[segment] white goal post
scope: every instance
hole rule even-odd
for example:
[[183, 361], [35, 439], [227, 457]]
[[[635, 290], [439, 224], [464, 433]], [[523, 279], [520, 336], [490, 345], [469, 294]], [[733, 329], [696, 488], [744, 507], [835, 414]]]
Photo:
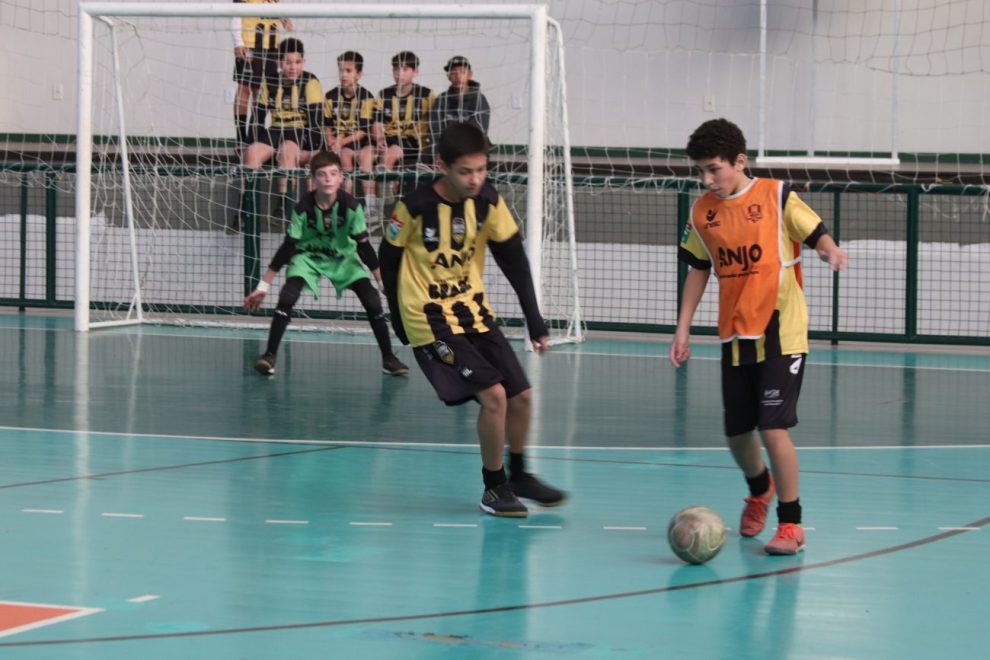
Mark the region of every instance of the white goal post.
[[[549, 16], [545, 4], [474, 5], [322, 4], [157, 3], [145, 2], [81, 2], [78, 6], [78, 96], [75, 205], [76, 211], [75, 330], [82, 332], [101, 327], [150, 321], [143, 310], [142, 285], [129, 173], [132, 167], [127, 154], [128, 135], [124, 129], [125, 112], [117, 42], [116, 26], [130, 19], [219, 18], [247, 17], [309, 19], [437, 19], [493, 21], [509, 19], [528, 21], [528, 115], [524, 212], [527, 250], [541, 305], [548, 295], [543, 286], [547, 261], [544, 242], [548, 232], [544, 224], [548, 207], [554, 206], [559, 218], [555, 235], [565, 247], [567, 256], [555, 255], [556, 270], [565, 270], [573, 298], [568, 305], [565, 334], [572, 339], [581, 339], [582, 325], [577, 298], [577, 263], [571, 171], [571, 147], [567, 133], [566, 102], [564, 94], [563, 48], [559, 25]], [[113, 319], [95, 321], [91, 318], [93, 275], [91, 238], [94, 202], [94, 29], [97, 22], [110, 26], [110, 35], [116, 103], [100, 112], [117, 114], [114, 134], [107, 137], [117, 141], [125, 224], [123, 230], [129, 231], [129, 259], [133, 289], [131, 301], [117, 300], [126, 312]], [[552, 120], [563, 130], [553, 143], [547, 142], [548, 85], [556, 96], [554, 111], [560, 115]], [[550, 169], [547, 160], [548, 149], [559, 162]], [[547, 179], [552, 179], [558, 191], [551, 194], [547, 189]], [[548, 56], [555, 61], [554, 71], [548, 71]], [[548, 38], [549, 31], [556, 31], [552, 43]]]

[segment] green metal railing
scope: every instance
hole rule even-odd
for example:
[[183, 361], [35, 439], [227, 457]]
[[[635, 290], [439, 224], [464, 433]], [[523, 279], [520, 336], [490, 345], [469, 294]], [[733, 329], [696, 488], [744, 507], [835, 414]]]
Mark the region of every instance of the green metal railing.
[[[891, 264], [903, 269], [900, 284], [904, 297], [891, 303], [903, 306], [899, 331], [848, 330], [841, 303], [852, 293], [843, 283], [844, 274], [832, 273], [828, 324], [811, 329], [811, 338], [835, 341], [867, 341], [979, 345], [990, 345], [990, 327], [984, 328], [981, 319], [990, 319], [990, 284], [963, 305], [974, 314], [976, 329], [969, 333], [921, 332], [919, 304], [923, 206], [950, 200], [952, 204], [976, 197], [990, 199], [990, 189], [984, 186], [853, 183], [808, 183], [799, 187], [802, 197], [815, 195], [829, 202], [826, 212], [818, 209], [835, 239], [841, 242], [848, 232], [867, 227], [860, 210], [850, 225], [850, 208], [863, 199], [889, 202], [891, 194], [897, 196], [896, 210], [888, 228], [905, 247], [903, 264]], [[56, 275], [58, 254], [56, 217], [73, 215], [66, 205], [70, 187], [64, 177], [74, 172], [74, 165], [10, 163], [0, 165], [0, 173], [7, 176], [4, 186], [9, 190], [17, 185], [16, 196], [0, 197], [5, 208], [0, 215], [19, 215], [16, 246], [19, 269], [15, 296], [0, 297], [0, 305], [24, 308], [72, 308], [73, 301], [56, 296]], [[575, 177], [577, 191], [592, 189], [627, 190], [638, 195], [676, 195], [676, 217], [662, 218], [662, 245], [675, 246], [690, 212], [692, 200], [699, 194], [699, 184], [692, 180], [618, 177]], [[257, 181], [273, 174], [270, 170], [261, 175], [245, 177], [243, 278], [245, 292], [250, 292], [262, 271], [260, 202]], [[38, 267], [28, 276], [28, 215], [43, 215], [45, 219], [44, 278], [43, 297], [29, 295], [31, 277], [39, 278]], [[239, 177], [245, 173], [236, 167], [197, 167], [179, 166], [152, 168], [155, 173], [173, 177], [194, 176]], [[598, 319], [587, 322], [588, 328], [651, 332], [673, 332], [673, 324], [611, 322]], [[968, 242], [990, 245], [990, 230], [982, 227], [990, 221], [990, 212], [977, 218], [975, 234], [967, 238]], [[680, 293], [687, 269], [679, 264], [676, 271], [676, 288], [670, 302], [680, 307]], [[43, 187], [43, 209], [31, 204], [31, 187]], [[949, 243], [961, 243], [964, 239], [952, 236], [950, 223], [940, 228]], [[501, 175], [504, 183], [525, 184], [525, 175]], [[209, 313], [241, 313], [233, 306], [209, 309]], [[715, 334], [713, 327], [699, 327], [692, 330], [700, 334]], [[201, 308], [184, 310], [171, 304], [168, 311], [203, 312]], [[392, 175], [391, 178], [422, 178], [428, 174]], [[336, 312], [312, 315], [339, 319]], [[657, 289], [673, 286], [664, 282], [656, 282]], [[10, 242], [5, 259], [12, 259]], [[107, 303], [95, 302], [93, 308], [100, 308]], [[972, 205], [987, 207], [985, 201]]]

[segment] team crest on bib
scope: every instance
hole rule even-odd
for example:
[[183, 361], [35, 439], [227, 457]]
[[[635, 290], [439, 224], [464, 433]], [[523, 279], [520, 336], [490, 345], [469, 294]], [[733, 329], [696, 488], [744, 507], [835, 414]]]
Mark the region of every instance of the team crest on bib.
[[466, 236], [466, 223], [463, 217], [453, 217], [451, 223], [451, 230], [452, 242], [460, 244], [463, 244]]
[[390, 219], [387, 230], [387, 235], [388, 239], [394, 241], [398, 236], [401, 231], [403, 224], [401, 220], [397, 216], [393, 214]]
[[433, 345], [435, 352], [442, 362], [448, 365], [453, 365], [455, 361], [454, 351], [443, 341], [435, 341]]

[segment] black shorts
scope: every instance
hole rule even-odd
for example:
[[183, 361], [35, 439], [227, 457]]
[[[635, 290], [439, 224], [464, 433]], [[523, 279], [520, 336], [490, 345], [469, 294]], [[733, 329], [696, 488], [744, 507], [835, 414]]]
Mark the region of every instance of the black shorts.
[[400, 146], [403, 150], [403, 165], [410, 166], [415, 165], [420, 162], [423, 152], [417, 140], [406, 138], [402, 138], [398, 136], [386, 136], [386, 144], [388, 147], [395, 146]]
[[277, 152], [284, 142], [293, 142], [297, 144], [301, 151], [315, 151], [319, 149], [320, 145], [313, 145], [312, 133], [306, 129], [286, 128], [269, 128], [259, 130], [257, 141], [269, 145]]
[[259, 87], [267, 80], [274, 80], [278, 78], [279, 65], [277, 52], [269, 50], [251, 50], [250, 59], [246, 60], [235, 58], [235, 63], [233, 75], [233, 81], [241, 85], [247, 85], [253, 87]]
[[736, 436], [758, 428], [762, 430], [791, 428], [797, 425], [797, 405], [800, 393], [806, 359], [806, 354], [773, 357], [759, 363], [735, 366], [722, 361], [722, 388], [725, 430], [727, 436]]
[[477, 393], [499, 383], [504, 387], [507, 398], [511, 398], [530, 388], [530, 384], [513, 350], [504, 335], [497, 329], [482, 333], [461, 334], [414, 349], [414, 354], [421, 369], [443, 402], [450, 406], [460, 405], [476, 398]]

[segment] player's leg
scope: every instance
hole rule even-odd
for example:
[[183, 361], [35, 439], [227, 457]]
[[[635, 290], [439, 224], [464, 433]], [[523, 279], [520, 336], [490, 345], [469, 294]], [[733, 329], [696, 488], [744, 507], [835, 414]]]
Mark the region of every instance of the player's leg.
[[352, 283], [349, 287], [358, 297], [365, 311], [382, 356], [382, 372], [389, 375], [403, 375], [408, 373], [409, 369], [394, 353], [390, 341], [390, 334], [379, 292], [366, 276]]
[[[303, 150], [300, 145], [301, 139], [294, 136], [287, 136], [278, 152], [278, 165], [280, 169], [292, 171], [298, 169], [301, 165]], [[296, 201], [295, 186], [294, 178], [290, 176], [284, 176], [278, 178], [278, 191], [281, 196], [281, 212], [284, 219], [290, 218]]]
[[481, 510], [494, 516], [525, 517], [529, 513], [509, 486], [503, 463], [506, 428], [507, 402], [506, 392], [501, 383], [503, 376], [499, 370], [487, 362], [465, 335], [455, 335], [414, 349], [417, 364], [442, 401], [449, 406], [456, 406], [474, 400], [481, 405], [477, 425], [482, 462], [484, 489], [480, 505]]
[[733, 366], [722, 362], [722, 390], [725, 430], [729, 448], [747, 483], [749, 494], [744, 500], [745, 504], [741, 515], [739, 529], [742, 536], [750, 537], [759, 534], [765, 526], [769, 506], [775, 494], [773, 479], [764, 461], [759, 440], [753, 432], [758, 422], [757, 406], [758, 402], [757, 396], [756, 365]]
[[[257, 140], [249, 146], [242, 152], [242, 164], [245, 169], [256, 170], [273, 157], [275, 151], [270, 143], [271, 139], [267, 130], [262, 130]], [[245, 178], [241, 183], [242, 201], [240, 209], [227, 228], [228, 233], [239, 233], [243, 227], [245, 208], [244, 199], [248, 193], [248, 182]], [[254, 210], [257, 214], [259, 210], [256, 206]], [[253, 185], [257, 185], [256, 181]]]
[[797, 424], [797, 404], [802, 383], [805, 355], [772, 357], [759, 365], [759, 424], [761, 436], [768, 453], [773, 477], [776, 483], [778, 504], [777, 508], [778, 524], [775, 536], [765, 547], [769, 554], [794, 554], [804, 549], [804, 533], [802, 527], [802, 510], [799, 497], [799, 459], [788, 430]]
[[[382, 163], [386, 172], [392, 172], [396, 170], [399, 165], [403, 163], [405, 152], [401, 144], [393, 144], [388, 147], [384, 153]], [[398, 188], [398, 181], [392, 181], [388, 183], [390, 194], [394, 197]]]
[[249, 118], [249, 114], [250, 104], [253, 96], [251, 87], [246, 84], [239, 84], [235, 95], [234, 110], [236, 131], [238, 142], [238, 147], [241, 151], [245, 150], [253, 143], [254, 139], [253, 133], [250, 129]]
[[239, 59], [235, 57], [233, 80], [237, 85], [234, 102], [234, 119], [239, 151], [241, 155], [254, 140], [254, 136], [249, 121], [250, 104], [256, 90], [252, 89], [253, 77], [253, 71], [252, 62], [247, 58]]
[[266, 350], [255, 362], [254, 366], [257, 371], [264, 375], [273, 375], [275, 371], [275, 365], [279, 347], [286, 330], [291, 321], [292, 310], [297, 302], [306, 283], [305, 278], [298, 276], [288, 277], [280, 291], [279, 298], [271, 323]]
[[502, 382], [507, 398], [507, 404], [505, 428], [509, 446], [509, 458], [510, 486], [517, 496], [534, 501], [543, 506], [557, 506], [566, 502], [567, 494], [547, 484], [526, 470], [525, 453], [528, 444], [532, 413], [532, 391], [525, 373], [509, 343], [500, 330], [496, 329], [485, 333], [471, 336], [470, 340], [486, 361], [498, 369], [502, 375]]
[[358, 165], [361, 173], [367, 176], [361, 180], [362, 193], [366, 200], [374, 197], [376, 193], [376, 187], [372, 175], [374, 171], [375, 161], [375, 147], [369, 144], [362, 147], [358, 154]]
[[349, 147], [345, 147], [340, 150], [340, 154], [342, 170], [345, 174], [344, 187], [345, 191], [349, 193], [353, 193], [353, 174], [356, 162], [355, 151]]

